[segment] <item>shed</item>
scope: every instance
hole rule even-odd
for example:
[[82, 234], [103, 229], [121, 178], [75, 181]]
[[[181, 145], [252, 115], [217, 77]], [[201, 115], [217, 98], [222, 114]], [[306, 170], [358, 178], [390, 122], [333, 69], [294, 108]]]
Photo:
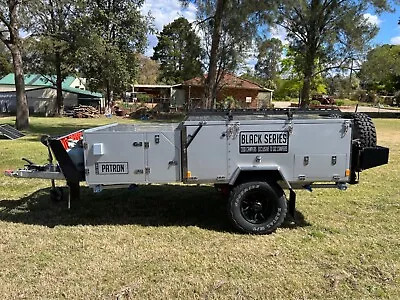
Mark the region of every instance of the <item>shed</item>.
[[[34, 113], [49, 114], [53, 113], [55, 109], [57, 92], [55, 87], [37, 87], [39, 88], [30, 89], [25, 92], [27, 99], [30, 113]], [[80, 104], [87, 105], [91, 105], [99, 109], [103, 106], [104, 102], [101, 94], [73, 88], [63, 88], [64, 108], [66, 109]], [[15, 91], [4, 92], [0, 92], [0, 112], [5, 113], [15, 113], [16, 109], [16, 95]]]
[[[54, 111], [56, 100], [56, 88], [53, 84], [55, 77], [54, 75], [50, 79], [44, 76], [36, 74], [27, 74], [24, 76], [25, 82], [25, 93], [27, 98], [29, 109], [31, 113], [37, 113], [50, 114]], [[104, 107], [104, 99], [102, 94], [85, 90], [86, 79], [69, 76], [63, 81], [62, 86], [64, 102], [64, 107], [67, 109], [78, 104], [91, 105], [100, 108]], [[0, 80], [0, 112], [13, 113], [16, 111], [16, 96], [15, 89], [14, 74], [9, 74]]]

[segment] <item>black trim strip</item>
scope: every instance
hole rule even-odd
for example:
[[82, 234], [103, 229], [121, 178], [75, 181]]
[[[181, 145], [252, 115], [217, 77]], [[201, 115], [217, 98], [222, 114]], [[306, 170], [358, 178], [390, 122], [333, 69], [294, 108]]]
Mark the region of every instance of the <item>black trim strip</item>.
[[58, 162], [62, 172], [68, 182], [76, 183], [85, 180], [85, 176], [84, 172], [79, 172], [66, 151], [60, 140], [56, 139], [49, 138], [48, 142], [51, 149], [55, 157]]
[[199, 125], [194, 132], [193, 135], [190, 135], [185, 147], [186, 147], [186, 150], [190, 145], [201, 129], [203, 127], [204, 123], [200, 123]]
[[[181, 147], [181, 172], [182, 176], [181, 179], [185, 184], [187, 181], [187, 173], [188, 169], [187, 154], [187, 148], [185, 147]], [[187, 128], [181, 124], [180, 126], [182, 126], [181, 131], [181, 145], [186, 145], [187, 139]]]

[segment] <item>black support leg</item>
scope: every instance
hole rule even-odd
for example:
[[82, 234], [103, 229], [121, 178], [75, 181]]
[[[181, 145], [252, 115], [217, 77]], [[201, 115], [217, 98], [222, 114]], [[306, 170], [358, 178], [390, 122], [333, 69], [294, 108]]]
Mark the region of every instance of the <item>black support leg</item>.
[[295, 219], [295, 214], [296, 198], [296, 194], [291, 188], [290, 192], [288, 204], [288, 211], [291, 216]]

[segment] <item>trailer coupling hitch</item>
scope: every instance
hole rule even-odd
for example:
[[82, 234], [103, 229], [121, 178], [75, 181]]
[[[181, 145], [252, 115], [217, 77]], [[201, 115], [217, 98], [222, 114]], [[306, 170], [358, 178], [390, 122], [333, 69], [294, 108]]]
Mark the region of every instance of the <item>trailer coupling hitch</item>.
[[46, 170], [46, 166], [40, 165], [38, 165], [34, 163], [30, 160], [26, 158], [22, 158], [23, 162], [24, 161], [28, 163], [24, 165], [28, 170], [40, 171], [44, 171]]

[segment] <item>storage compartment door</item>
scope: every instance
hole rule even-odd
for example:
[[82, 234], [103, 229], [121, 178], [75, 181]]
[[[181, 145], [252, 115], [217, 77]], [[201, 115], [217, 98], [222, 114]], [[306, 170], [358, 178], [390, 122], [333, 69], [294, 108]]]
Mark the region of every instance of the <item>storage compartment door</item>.
[[310, 154], [297, 155], [296, 153], [295, 157], [295, 161], [294, 176], [297, 180], [312, 181], [342, 181], [346, 180], [345, 172], [348, 165], [348, 160], [347, 155], [343, 154], [337, 155], [314, 154], [308, 155]]
[[227, 128], [225, 124], [217, 125], [206, 125], [196, 132], [199, 126], [187, 126], [187, 141], [192, 135], [193, 139], [187, 149], [187, 170], [190, 175], [193, 182], [224, 182], [228, 180], [227, 177], [228, 170], [227, 155], [228, 151], [226, 134]]
[[86, 147], [85, 151], [86, 169], [86, 179], [88, 184], [93, 185], [102, 184], [100, 185], [128, 184], [145, 182], [145, 174], [144, 133], [115, 133], [109, 132], [103, 133], [94, 133], [86, 134], [85, 139]]
[[148, 144], [148, 148], [146, 150], [146, 181], [153, 183], [172, 183], [180, 180], [180, 131], [171, 132], [149, 133], [146, 134], [146, 140]]

